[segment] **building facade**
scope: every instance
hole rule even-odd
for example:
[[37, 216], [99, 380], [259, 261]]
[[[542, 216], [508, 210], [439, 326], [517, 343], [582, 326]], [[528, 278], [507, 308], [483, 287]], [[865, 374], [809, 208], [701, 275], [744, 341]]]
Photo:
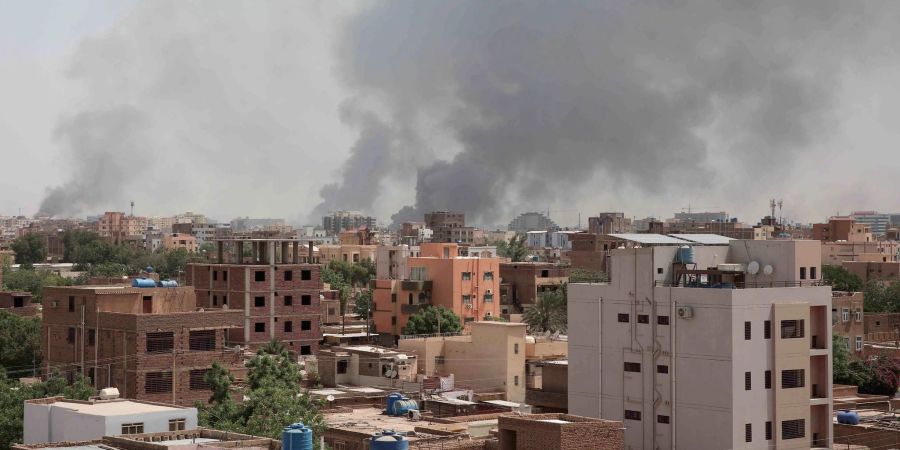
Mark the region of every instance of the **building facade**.
[[327, 233], [332, 236], [338, 236], [342, 231], [349, 230], [355, 230], [362, 228], [375, 229], [378, 221], [373, 217], [367, 216], [355, 211], [335, 211], [330, 214], [322, 217], [322, 224]]
[[691, 257], [676, 258], [677, 244], [611, 250], [610, 284], [570, 284], [568, 305], [569, 373], [569, 413], [625, 421], [625, 448], [749, 449], [830, 447], [832, 415], [831, 388], [831, 290], [819, 279], [821, 259], [819, 241], [734, 241], [727, 245], [693, 246]]
[[832, 297], [832, 332], [834, 336], [840, 336], [850, 353], [852, 359], [861, 359], [863, 350], [866, 332], [865, 327], [865, 315], [863, 305], [863, 292], [840, 292], [834, 291]]
[[501, 309], [503, 313], [520, 313], [535, 304], [543, 292], [561, 290], [568, 281], [567, 267], [558, 264], [522, 262], [518, 263], [500, 263], [501, 291]]
[[630, 218], [625, 217], [624, 213], [618, 212], [604, 212], [595, 217], [589, 217], [588, 222], [588, 232], [594, 234], [627, 233], [632, 232], [632, 222]]
[[538, 212], [529, 212], [521, 214], [510, 222], [508, 226], [508, 230], [518, 233], [525, 233], [531, 231], [554, 231], [560, 229], [558, 225], [542, 213]]

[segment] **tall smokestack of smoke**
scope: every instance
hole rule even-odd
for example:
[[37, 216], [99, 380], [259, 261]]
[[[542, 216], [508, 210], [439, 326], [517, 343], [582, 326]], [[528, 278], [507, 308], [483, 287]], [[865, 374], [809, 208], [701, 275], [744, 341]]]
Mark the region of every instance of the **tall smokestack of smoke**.
[[[356, 95], [345, 107], [361, 134], [342, 170], [343, 180], [322, 190], [323, 202], [317, 210], [366, 207], [384, 195], [380, 188], [387, 177], [411, 179], [410, 162], [416, 160], [414, 203], [395, 213], [393, 221], [418, 220], [429, 210], [463, 210], [477, 223], [496, 223], [518, 205], [571, 201], [572, 192], [587, 193], [585, 185], [607, 191], [630, 190], [648, 195], [706, 189], [714, 185], [729, 189], [775, 179], [789, 173], [797, 157], [827, 137], [834, 123], [838, 66], [868, 39], [859, 24], [879, 21], [871, 10], [840, 2], [762, 2], [717, 4], [706, 2], [601, 2], [425, 1], [376, 3], [349, 22], [340, 47], [342, 77]], [[422, 153], [438, 136], [448, 137], [439, 148]], [[887, 3], [880, 6], [896, 10], [898, 5]]]

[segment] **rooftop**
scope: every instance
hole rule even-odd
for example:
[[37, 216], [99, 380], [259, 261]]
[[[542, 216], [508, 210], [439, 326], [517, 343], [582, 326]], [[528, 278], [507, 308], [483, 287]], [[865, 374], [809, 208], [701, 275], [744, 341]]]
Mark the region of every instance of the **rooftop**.
[[26, 403], [33, 404], [45, 404], [67, 409], [89, 415], [100, 416], [116, 416], [140, 414], [176, 411], [182, 411], [190, 408], [147, 402], [123, 399], [105, 400], [82, 401], [74, 400], [67, 400], [61, 397], [53, 397], [51, 398], [39, 399], [26, 401]]
[[[411, 421], [404, 416], [400, 417], [385, 415], [381, 408], [369, 407], [325, 414], [325, 422], [329, 428], [344, 429], [356, 432], [372, 434], [387, 429], [405, 433], [414, 432], [416, 427], [429, 426], [441, 426], [442, 424], [425, 420]], [[416, 438], [410, 436], [411, 440]]]

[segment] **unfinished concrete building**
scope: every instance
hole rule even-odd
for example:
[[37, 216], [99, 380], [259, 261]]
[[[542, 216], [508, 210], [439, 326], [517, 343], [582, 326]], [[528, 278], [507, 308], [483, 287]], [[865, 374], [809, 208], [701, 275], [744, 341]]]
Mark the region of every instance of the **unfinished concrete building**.
[[301, 355], [311, 355], [317, 352], [321, 337], [320, 324], [321, 320], [320, 291], [322, 287], [319, 264], [301, 263], [303, 257], [314, 261], [312, 244], [293, 239], [228, 239], [214, 241], [217, 249], [214, 262], [187, 265], [187, 281], [195, 288], [198, 306], [214, 308], [223, 307], [242, 312], [243, 319], [240, 327], [229, 331], [229, 342], [248, 346], [255, 349], [274, 339], [280, 341], [291, 351]]

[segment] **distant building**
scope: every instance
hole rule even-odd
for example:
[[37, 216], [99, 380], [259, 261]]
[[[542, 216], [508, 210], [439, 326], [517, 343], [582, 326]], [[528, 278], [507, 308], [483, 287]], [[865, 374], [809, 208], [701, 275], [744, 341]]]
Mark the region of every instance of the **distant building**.
[[396, 387], [399, 382], [416, 383], [417, 365], [417, 355], [404, 352], [402, 348], [398, 350], [366, 345], [349, 345], [351, 346], [334, 347], [321, 351], [317, 357], [318, 371], [321, 382], [325, 387], [334, 387], [340, 385]]
[[141, 237], [148, 227], [148, 219], [144, 217], [140, 217], [128, 215], [122, 212], [106, 212], [99, 220], [97, 225], [99, 235], [108, 239], [113, 243], [119, 245], [125, 243], [130, 238]]
[[257, 219], [246, 217], [244, 218], [237, 218], [232, 220], [230, 224], [230, 228], [232, 232], [242, 232], [263, 230], [269, 227], [274, 227], [278, 228], [286, 226], [284, 219], [263, 218]]
[[168, 233], [164, 235], [163, 234], [162, 245], [166, 250], [175, 250], [182, 249], [192, 253], [198, 252], [198, 245], [197, 240], [192, 234], [172, 233]]
[[359, 212], [353, 211], [335, 211], [322, 218], [322, 224], [327, 233], [332, 236], [338, 236], [342, 231], [349, 230], [354, 231], [360, 228], [376, 229], [377, 221], [374, 217], [364, 215]]
[[616, 212], [599, 213], [597, 217], [588, 217], [588, 232], [594, 234], [627, 233], [632, 232], [632, 226], [631, 219], [625, 217], [624, 213]]
[[465, 224], [465, 212], [440, 211], [430, 212], [424, 215], [426, 228], [432, 229], [432, 242], [441, 243], [451, 243], [464, 244], [468, 245], [474, 243], [474, 227], [467, 227]]
[[858, 223], [851, 217], [830, 217], [827, 223], [812, 224], [812, 239], [819, 240], [825, 242], [850, 242], [854, 243], [865, 242], [870, 242], [874, 240], [869, 226], [862, 223]]
[[877, 241], [873, 242], [822, 242], [822, 261], [823, 265], [835, 265], [839, 266], [848, 261], [861, 262], [886, 262], [897, 261], [897, 255], [900, 250], [900, 242], [894, 241]]
[[379, 246], [373, 245], [337, 244], [323, 244], [318, 247], [318, 263], [325, 265], [332, 261], [341, 261], [351, 263], [358, 263], [367, 259], [374, 262], [376, 258], [376, 250]]
[[531, 231], [554, 231], [560, 228], [556, 223], [542, 213], [538, 212], [527, 212], [521, 214], [509, 223], [508, 230], [518, 233], [525, 233]]
[[857, 275], [866, 285], [871, 281], [894, 282], [900, 281], [900, 262], [896, 261], [878, 261], [874, 262], [852, 261], [845, 261], [842, 266], [851, 273]]
[[66, 399], [62, 397], [49, 397], [35, 400], [26, 400], [24, 406], [24, 444], [28, 445], [52, 443], [68, 443], [98, 440], [106, 436], [112, 436], [187, 430], [197, 429], [198, 421], [196, 408], [121, 399], [80, 401]]
[[728, 222], [654, 222], [650, 223], [648, 232], [652, 234], [715, 234], [735, 239], [750, 240], [762, 240], [768, 238], [764, 233], [760, 233], [760, 227], [748, 227], [738, 222], [730, 221]]
[[728, 213], [724, 211], [716, 212], [687, 212], [674, 213], [674, 217], [675, 221], [688, 222], [728, 222], [730, 219]]
[[549, 246], [548, 231], [530, 231], [525, 233], [526, 239], [525, 243], [528, 248], [535, 249], [547, 247]]
[[229, 341], [256, 349], [274, 339], [283, 343], [291, 351], [301, 355], [310, 355], [316, 352], [321, 338], [320, 325], [321, 319], [320, 292], [323, 286], [320, 275], [321, 265], [300, 262], [313, 254], [312, 243], [305, 246], [296, 239], [236, 239], [215, 241], [218, 250], [212, 262], [189, 264], [187, 268], [188, 281], [196, 291], [198, 306], [208, 308], [227, 307], [241, 314], [241, 325], [230, 330]]
[[408, 279], [409, 275], [408, 262], [408, 258], [419, 256], [420, 250], [418, 246], [411, 246], [405, 245], [387, 246], [378, 246], [376, 249], [375, 263], [376, 267], [376, 279]]
[[534, 305], [543, 292], [561, 290], [568, 281], [566, 266], [544, 263], [515, 262], [517, 263], [500, 263], [500, 269], [501, 285], [500, 289], [501, 295], [501, 309], [504, 314], [519, 313]]
[[892, 214], [880, 214], [876, 211], [856, 211], [851, 214], [851, 216], [857, 223], [866, 225], [870, 228], [873, 235], [878, 238], [883, 237], [886, 233], [887, 229], [891, 227], [891, 222]]
[[832, 335], [841, 337], [851, 355], [855, 359], [861, 359], [864, 341], [866, 334], [862, 292], [842, 292], [834, 291], [832, 295]]

